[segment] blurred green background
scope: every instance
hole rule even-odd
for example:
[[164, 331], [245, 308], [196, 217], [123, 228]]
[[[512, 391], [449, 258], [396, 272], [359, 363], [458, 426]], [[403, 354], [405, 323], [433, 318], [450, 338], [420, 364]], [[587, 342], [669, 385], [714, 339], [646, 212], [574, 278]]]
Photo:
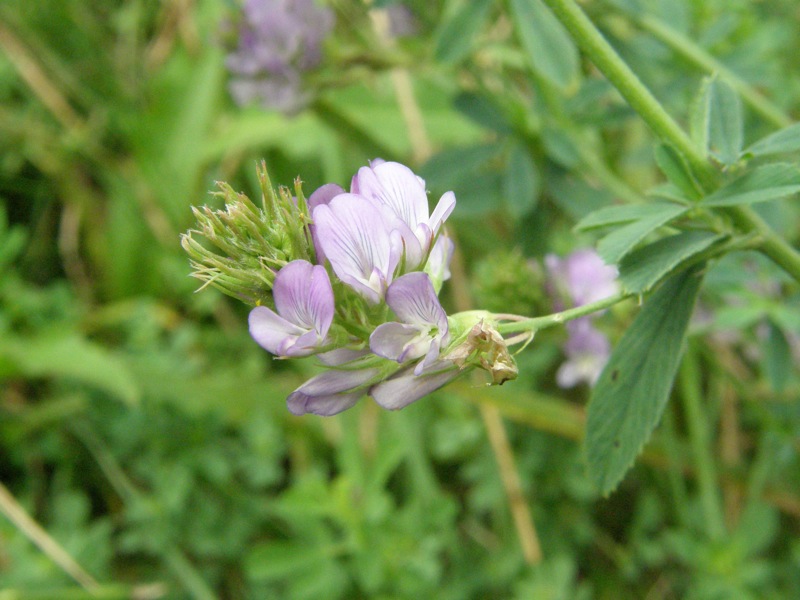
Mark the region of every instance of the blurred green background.
[[[390, 37], [386, 19], [398, 4], [331, 0], [336, 19], [321, 65], [304, 76], [309, 102], [294, 114], [232, 103], [224, 54], [240, 6], [231, 0], [3, 0], [0, 4], [0, 482], [0, 598], [440, 598], [791, 598], [800, 594], [800, 383], [797, 376], [798, 296], [769, 264], [749, 254], [728, 257], [713, 269], [680, 379], [662, 426], [618, 491], [602, 499], [587, 480], [580, 442], [588, 389], [560, 390], [555, 384], [564, 331], [544, 331], [519, 358], [520, 378], [498, 389], [464, 379], [397, 413], [386, 413], [366, 400], [337, 418], [292, 417], [283, 399], [314, 370], [303, 361], [276, 362], [247, 335], [247, 308], [209, 288], [199, 293], [178, 236], [193, 225], [191, 205], [220, 204], [208, 191], [221, 179], [257, 200], [256, 161], [266, 160], [273, 183], [287, 185], [300, 176], [307, 195], [327, 181], [346, 186], [358, 168], [374, 157], [404, 161], [424, 177], [433, 198], [452, 188], [460, 202], [448, 225], [459, 248], [442, 298], [449, 311], [475, 307], [530, 315], [550, 313], [540, 261], [547, 252], [565, 254], [594, 241], [570, 230], [577, 218], [606, 203], [636, 201], [659, 180], [648, 130], [534, 0], [406, 2], [412, 23], [403, 36]], [[715, 70], [759, 96], [745, 105], [745, 138], [751, 142], [800, 115], [800, 8], [794, 0], [584, 2], [591, 17], [677, 119], [684, 121], [703, 76]], [[770, 203], [762, 215], [794, 243], [800, 235], [797, 202]], [[636, 311], [629, 305], [599, 317], [603, 328], [616, 339]], [[705, 431], [687, 428], [686, 401], [700, 390]], [[697, 488], [698, 455], [711, 463], [714, 489]], [[709, 527], [707, 515], [716, 513], [721, 527]]]

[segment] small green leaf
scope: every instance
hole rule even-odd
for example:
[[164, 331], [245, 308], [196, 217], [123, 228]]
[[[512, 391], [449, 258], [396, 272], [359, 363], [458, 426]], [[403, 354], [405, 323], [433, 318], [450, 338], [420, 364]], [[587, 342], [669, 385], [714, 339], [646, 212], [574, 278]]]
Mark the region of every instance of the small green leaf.
[[489, 9], [492, 4], [491, 0], [476, 0], [465, 2], [453, 16], [445, 22], [438, 35], [435, 54], [438, 61], [453, 63], [460, 61], [469, 54], [475, 39], [488, 18]]
[[704, 78], [690, 116], [690, 130], [693, 139], [700, 148], [711, 153], [718, 161], [725, 165], [735, 164], [740, 159], [743, 141], [743, 120], [741, 102], [737, 92], [725, 81], [720, 79], [715, 75]]
[[517, 144], [511, 149], [504, 181], [504, 188], [506, 204], [513, 215], [518, 216], [529, 213], [536, 207], [541, 185], [539, 173], [528, 149], [522, 144]]
[[499, 132], [497, 133], [506, 134], [511, 133], [512, 129], [505, 115], [501, 110], [490, 98], [473, 93], [465, 92], [458, 95], [453, 102], [454, 107], [462, 114], [474, 122], [484, 127]]
[[701, 189], [693, 177], [686, 163], [681, 155], [670, 145], [661, 143], [656, 146], [654, 152], [654, 157], [657, 165], [671, 183], [684, 193], [689, 199], [699, 199], [701, 194]]
[[800, 151], [800, 123], [796, 123], [765, 137], [751, 145], [745, 150], [744, 154], [755, 157]]
[[770, 321], [768, 334], [764, 350], [762, 366], [773, 390], [779, 393], [783, 391], [792, 373], [792, 352], [788, 341], [782, 330], [774, 323]]
[[598, 253], [607, 264], [615, 264], [627, 254], [650, 233], [687, 212], [687, 207], [675, 204], [664, 205], [664, 209], [652, 215], [628, 224], [615, 230], [600, 240], [597, 247]]
[[763, 202], [782, 198], [791, 195], [800, 191], [800, 169], [797, 165], [789, 163], [774, 163], [757, 167], [719, 189], [704, 199], [702, 203], [707, 206], [730, 206]]
[[613, 491], [644, 446], [663, 413], [679, 363], [685, 334], [701, 282], [697, 269], [689, 269], [666, 281], [647, 301], [639, 314], [620, 340], [594, 389], [587, 416], [586, 452], [590, 478], [604, 495]]
[[577, 82], [579, 74], [579, 55], [572, 39], [558, 20], [541, 0], [511, 0], [511, 10], [520, 40], [526, 52], [532, 68], [539, 75], [561, 89], [568, 88]]
[[594, 229], [636, 221], [648, 218], [674, 214], [675, 210], [682, 206], [674, 203], [654, 202], [646, 204], [632, 204], [608, 206], [594, 211], [582, 218], [573, 228], [577, 231], [588, 231]]
[[662, 279], [677, 268], [687, 260], [724, 238], [724, 235], [703, 231], [687, 231], [661, 239], [648, 245], [635, 250], [623, 258], [620, 264], [620, 280], [624, 289], [632, 293], [641, 293], [646, 292]]

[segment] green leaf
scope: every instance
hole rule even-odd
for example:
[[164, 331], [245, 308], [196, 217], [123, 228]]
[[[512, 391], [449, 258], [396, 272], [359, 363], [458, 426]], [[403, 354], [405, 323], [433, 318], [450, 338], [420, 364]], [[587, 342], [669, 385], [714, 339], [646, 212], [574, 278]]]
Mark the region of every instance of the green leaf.
[[701, 189], [693, 177], [686, 163], [681, 155], [670, 145], [661, 143], [656, 146], [654, 152], [654, 157], [657, 165], [671, 183], [684, 193], [689, 199], [699, 199], [701, 194]]
[[655, 202], [646, 204], [637, 204], [617, 205], [604, 207], [590, 213], [581, 219], [573, 228], [577, 231], [584, 231], [627, 223], [666, 214], [672, 214], [680, 205], [674, 203]]
[[704, 199], [702, 203], [707, 206], [730, 206], [763, 202], [782, 198], [800, 191], [800, 169], [797, 165], [789, 163], [774, 163], [757, 167], [719, 189]]
[[773, 390], [779, 393], [785, 389], [792, 372], [792, 350], [784, 333], [776, 324], [770, 321], [768, 336], [765, 345], [762, 366]]
[[123, 360], [104, 347], [84, 339], [75, 334], [45, 335], [29, 338], [16, 337], [5, 334], [0, 352], [0, 361], [3, 365], [1, 376], [20, 376], [30, 378], [46, 377], [70, 380], [98, 388], [123, 401], [130, 404], [137, 402], [141, 394], [139, 387], [127, 365]]
[[646, 302], [642, 310], [620, 340], [594, 389], [588, 409], [586, 447], [589, 476], [604, 495], [614, 490], [641, 451], [663, 413], [679, 363], [685, 334], [701, 282], [697, 269], [689, 269], [666, 281]]
[[673, 271], [690, 258], [701, 252], [726, 236], [705, 231], [686, 231], [667, 237], [635, 250], [623, 258], [619, 266], [620, 270], [620, 281], [625, 290], [632, 293], [643, 293], [650, 289], [663, 278]]
[[520, 216], [531, 212], [536, 207], [541, 186], [541, 182], [538, 170], [527, 148], [522, 144], [515, 144], [510, 154], [504, 180], [504, 188], [506, 203], [513, 215]]
[[627, 254], [651, 232], [685, 213], [689, 208], [675, 204], [664, 205], [663, 210], [654, 214], [628, 224], [615, 230], [600, 240], [597, 247], [598, 253], [607, 264], [615, 264]]
[[558, 20], [541, 0], [512, 0], [510, 7], [520, 40], [526, 52], [533, 70], [546, 80], [562, 89], [568, 88], [577, 82], [579, 74], [579, 55], [572, 39]]
[[755, 157], [800, 151], [800, 123], [796, 123], [765, 137], [751, 145], [745, 150], [744, 154]]
[[459, 10], [448, 20], [444, 24], [439, 33], [436, 46], [435, 54], [438, 61], [454, 63], [459, 61], [468, 55], [475, 39], [487, 20], [489, 9], [492, 4], [491, 0], [471, 0], [463, 3]]
[[705, 115], [702, 121], [706, 129], [701, 135], [713, 155], [724, 165], [734, 164], [739, 158], [742, 149], [743, 137], [743, 123], [741, 103], [739, 96], [729, 84], [716, 77], [710, 77], [704, 88], [703, 100], [701, 102]]

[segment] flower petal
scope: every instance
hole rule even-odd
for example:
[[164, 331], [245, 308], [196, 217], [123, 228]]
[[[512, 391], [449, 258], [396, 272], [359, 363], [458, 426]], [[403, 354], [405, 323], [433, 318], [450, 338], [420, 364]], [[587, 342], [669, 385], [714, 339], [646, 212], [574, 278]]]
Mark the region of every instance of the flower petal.
[[372, 368], [358, 370], [330, 370], [314, 377], [303, 384], [287, 397], [287, 406], [290, 412], [296, 415], [311, 413], [325, 416], [329, 416], [350, 408], [365, 394], [366, 390], [361, 388], [378, 375], [380, 369]]
[[249, 313], [249, 330], [252, 337], [258, 344], [271, 353], [279, 356], [283, 355], [280, 348], [288, 338], [293, 342], [307, 331], [283, 318], [267, 307], [257, 306]]
[[379, 356], [399, 362], [418, 358], [428, 352], [431, 344], [430, 336], [427, 335], [427, 328], [422, 329], [418, 326], [395, 322], [389, 322], [378, 326], [370, 336], [370, 350]]
[[456, 204], [456, 197], [452, 191], [449, 191], [442, 195], [428, 223], [433, 234], [435, 236], [446, 219], [447, 219], [454, 209]]
[[339, 278], [373, 303], [380, 302], [391, 279], [400, 257], [400, 249], [392, 243], [391, 227], [380, 208], [365, 198], [352, 194], [339, 194], [326, 205], [319, 205], [314, 209], [313, 218], [316, 224], [318, 240], [333, 269]]
[[404, 323], [438, 328], [440, 332], [447, 332], [447, 316], [439, 301], [429, 276], [423, 272], [412, 272], [398, 278], [389, 287], [386, 294], [386, 302], [399, 318]]
[[391, 410], [400, 409], [436, 390], [457, 378], [463, 372], [447, 361], [438, 361], [436, 367], [451, 365], [447, 369], [417, 376], [411, 368], [404, 370], [392, 377], [372, 387], [369, 392], [371, 397], [384, 408]]
[[278, 313], [286, 319], [304, 329], [315, 331], [321, 340], [325, 338], [332, 322], [334, 311], [334, 299], [332, 287], [327, 273], [323, 267], [303, 260], [295, 260], [284, 266], [276, 276], [273, 288], [273, 296]]
[[414, 174], [407, 166], [394, 162], [384, 162], [377, 164], [373, 163], [371, 167], [362, 167], [356, 177], [356, 186], [359, 194], [389, 207], [413, 231], [419, 223], [428, 222], [428, 202], [423, 181]]
[[[316, 206], [324, 204], [329, 204], [334, 197], [345, 192], [343, 188], [335, 184], [331, 183], [322, 186], [313, 192], [308, 199], [307, 203], [309, 211], [313, 214], [313, 211]], [[319, 242], [315, 224], [312, 222], [309, 227], [316, 254], [317, 264], [324, 265], [326, 257]]]

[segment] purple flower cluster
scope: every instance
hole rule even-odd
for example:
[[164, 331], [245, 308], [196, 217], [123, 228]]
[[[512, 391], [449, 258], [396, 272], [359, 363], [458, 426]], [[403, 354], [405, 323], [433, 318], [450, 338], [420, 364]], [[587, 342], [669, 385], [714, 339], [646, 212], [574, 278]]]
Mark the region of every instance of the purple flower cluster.
[[383, 408], [400, 409], [457, 377], [460, 371], [453, 361], [442, 357], [451, 337], [448, 318], [437, 297], [437, 290], [448, 276], [448, 265], [453, 246], [441, 228], [457, 202], [452, 192], [444, 194], [430, 215], [424, 181], [402, 164], [377, 160], [354, 175], [349, 192], [333, 184], [322, 186], [307, 199], [312, 218], [311, 232], [317, 265], [301, 259], [290, 262], [277, 271], [273, 288], [274, 310], [263, 305], [252, 309], [249, 320], [251, 336], [264, 348], [279, 357], [301, 357], [315, 354], [329, 369], [300, 386], [287, 399], [289, 411], [298, 415], [309, 413], [331, 416], [352, 406], [367, 392]]
[[331, 30], [334, 22], [333, 13], [328, 9], [317, 6], [313, 0], [244, 0], [241, 17], [237, 25], [237, 47], [226, 57], [226, 65], [232, 76], [229, 86], [234, 100], [241, 105], [256, 103], [288, 113], [297, 111], [309, 100], [302, 86], [302, 73], [320, 64], [322, 42]]
[[[606, 265], [593, 249], [579, 249], [563, 259], [552, 255], [545, 256], [545, 264], [549, 277], [550, 290], [557, 310], [590, 304], [618, 293], [617, 272], [616, 268]], [[594, 327], [590, 316], [586, 316], [567, 323], [568, 338], [563, 349], [567, 359], [560, 367], [556, 375], [557, 384], [563, 388], [570, 388], [584, 382], [590, 385], [595, 382], [610, 357], [611, 346], [605, 335]]]

